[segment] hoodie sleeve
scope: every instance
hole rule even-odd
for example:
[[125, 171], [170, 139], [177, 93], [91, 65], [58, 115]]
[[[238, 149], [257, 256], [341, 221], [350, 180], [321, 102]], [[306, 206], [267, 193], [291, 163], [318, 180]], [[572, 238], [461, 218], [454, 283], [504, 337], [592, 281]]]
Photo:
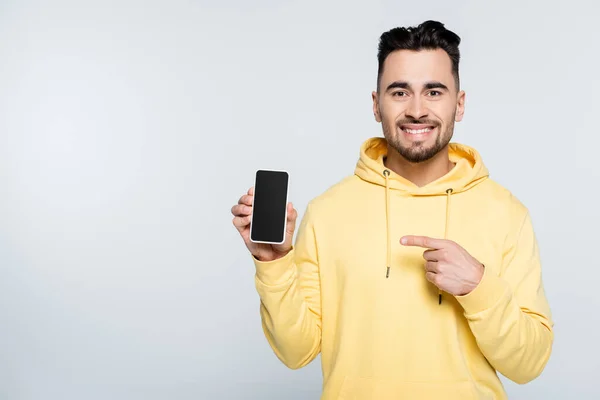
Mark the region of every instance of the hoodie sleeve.
[[269, 344], [279, 359], [289, 368], [296, 369], [306, 366], [319, 354], [321, 347], [321, 314], [319, 270], [315, 238], [309, 205], [299, 227], [295, 244], [291, 251], [281, 258], [273, 261], [262, 262], [253, 257], [256, 269], [255, 283], [260, 299], [260, 312], [262, 327]]
[[515, 383], [524, 384], [538, 377], [542, 372], [550, 357], [554, 338], [552, 317], [543, 286], [539, 250], [529, 213], [526, 213], [517, 236], [505, 253], [499, 275], [486, 268], [480, 284], [470, 294], [455, 297], [463, 307], [465, 316], [481, 351], [496, 370]]

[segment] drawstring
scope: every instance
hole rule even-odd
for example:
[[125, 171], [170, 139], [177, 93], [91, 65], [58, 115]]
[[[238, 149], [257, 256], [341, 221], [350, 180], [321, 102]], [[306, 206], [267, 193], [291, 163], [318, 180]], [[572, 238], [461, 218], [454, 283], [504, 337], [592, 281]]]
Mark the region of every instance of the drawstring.
[[[385, 193], [386, 215], [386, 231], [387, 247], [386, 270], [386, 278], [389, 278], [391, 263], [391, 235], [390, 231], [391, 227], [390, 202], [389, 195], [390, 197], [389, 179], [390, 171], [386, 168], [383, 172], [385, 179]], [[454, 189], [450, 188], [446, 190], [446, 213], [444, 233], [444, 239], [448, 239], [450, 207], [451, 202], [450, 199]], [[442, 300], [442, 293], [441, 289], [438, 289], [438, 296], [439, 300], [438, 302], [441, 306]]]
[[[444, 233], [444, 239], [448, 238], [449, 223], [450, 209], [450, 198], [453, 191], [453, 190], [454, 189], [450, 188], [446, 190], [447, 197], [446, 195], [446, 215]], [[442, 301], [442, 293], [441, 289], [438, 289], [438, 294], [439, 300], [438, 304], [441, 305]]]
[[389, 187], [389, 179], [390, 171], [386, 169], [383, 172], [385, 179], [386, 187], [385, 185], [386, 203], [386, 213], [387, 245], [387, 257], [386, 261], [387, 267], [386, 274], [386, 278], [389, 278], [391, 263], [391, 248], [390, 219], [391, 221], [390, 214]]

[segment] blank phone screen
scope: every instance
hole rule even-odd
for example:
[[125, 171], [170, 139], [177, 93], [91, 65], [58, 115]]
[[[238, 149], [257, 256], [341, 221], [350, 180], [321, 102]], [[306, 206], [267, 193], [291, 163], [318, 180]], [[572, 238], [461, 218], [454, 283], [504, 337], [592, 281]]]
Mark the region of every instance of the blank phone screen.
[[259, 170], [256, 174], [253, 205], [253, 213], [251, 229], [251, 240], [262, 242], [280, 243], [284, 240], [289, 177], [288, 172]]

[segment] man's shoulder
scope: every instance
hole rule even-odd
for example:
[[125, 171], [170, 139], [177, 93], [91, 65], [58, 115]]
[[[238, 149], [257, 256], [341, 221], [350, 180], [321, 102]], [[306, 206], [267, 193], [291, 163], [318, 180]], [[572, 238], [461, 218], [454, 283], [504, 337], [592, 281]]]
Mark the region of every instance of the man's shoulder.
[[514, 216], [519, 215], [524, 217], [529, 211], [527, 207], [515, 193], [507, 187], [492, 178], [488, 178], [481, 186], [482, 194], [485, 198], [485, 203], [491, 212], [504, 212], [512, 214]]
[[361, 179], [355, 175], [349, 175], [340, 179], [310, 200], [308, 206], [313, 212], [322, 212], [332, 208], [339, 206], [340, 202], [348, 199], [348, 196], [355, 195], [357, 190], [360, 190]]

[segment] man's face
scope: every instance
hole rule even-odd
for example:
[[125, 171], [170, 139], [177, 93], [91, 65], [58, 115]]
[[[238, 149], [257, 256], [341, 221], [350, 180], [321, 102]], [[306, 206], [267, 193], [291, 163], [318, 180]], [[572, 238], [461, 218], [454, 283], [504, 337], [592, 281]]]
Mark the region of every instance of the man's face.
[[452, 70], [451, 59], [442, 49], [417, 51], [401, 50], [393, 52], [386, 58], [380, 82], [379, 93], [373, 92], [373, 109], [377, 121], [382, 123], [383, 133], [390, 146], [409, 162], [418, 163], [430, 159], [446, 147], [452, 138], [455, 121], [461, 121], [464, 110], [464, 92], [458, 92]]

